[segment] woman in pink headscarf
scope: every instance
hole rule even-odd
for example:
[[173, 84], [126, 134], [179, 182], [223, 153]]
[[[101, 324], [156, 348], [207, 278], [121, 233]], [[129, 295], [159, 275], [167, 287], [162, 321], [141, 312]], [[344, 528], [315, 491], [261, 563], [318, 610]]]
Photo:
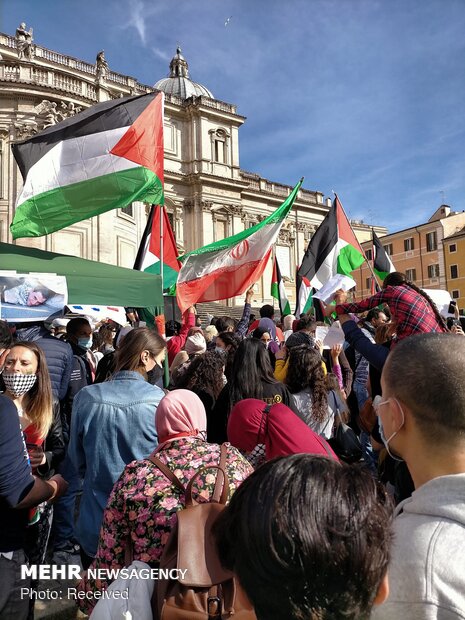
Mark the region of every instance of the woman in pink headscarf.
[[283, 404], [266, 405], [263, 401], [255, 399], [246, 399], [239, 402], [233, 407], [228, 422], [227, 432], [229, 442], [240, 450], [248, 454], [252, 453], [258, 445], [265, 445], [265, 459], [269, 460], [278, 456], [286, 456], [298, 453], [307, 453], [325, 456], [338, 460], [335, 454], [325, 439], [310, 429], [293, 411]]
[[[152, 460], [155, 456], [175, 474], [182, 486], [186, 487], [189, 481], [200, 468], [206, 468], [206, 472], [200, 476], [196, 485], [198, 501], [208, 501], [213, 492], [217, 469], [208, 471], [208, 467], [218, 465], [220, 457], [220, 445], [206, 443], [206, 415], [204, 406], [198, 396], [189, 390], [178, 389], [167, 394], [159, 403], [155, 418], [155, 423], [159, 441], [157, 449], [146, 459], [128, 464], [113, 489], [104, 513], [97, 554], [91, 568], [116, 569], [124, 567], [126, 546], [131, 541], [133, 559], [148, 563], [152, 567], [157, 567], [165, 545], [175, 521], [175, 513], [185, 506], [184, 493], [172, 483]], [[229, 444], [225, 444], [227, 452], [226, 467], [231, 495], [244, 479], [252, 472], [252, 468], [238, 450]], [[79, 586], [81, 590], [92, 592], [105, 589], [108, 584], [104, 579], [96, 583], [93, 578], [84, 577]], [[97, 599], [89, 595], [89, 599], [81, 599], [78, 603], [81, 610], [89, 615]]]

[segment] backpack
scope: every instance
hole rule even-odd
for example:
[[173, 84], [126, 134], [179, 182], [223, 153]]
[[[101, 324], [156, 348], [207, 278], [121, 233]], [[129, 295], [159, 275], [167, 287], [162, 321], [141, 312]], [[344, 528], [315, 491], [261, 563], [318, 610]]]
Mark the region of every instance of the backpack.
[[[187, 570], [184, 580], [170, 579], [158, 579], [152, 602], [155, 620], [257, 620], [253, 608], [232, 573], [221, 566], [212, 532], [213, 523], [224, 508], [229, 494], [229, 483], [226, 473], [227, 444], [222, 444], [219, 464], [215, 466], [200, 467], [185, 487], [169, 468], [156, 457], [150, 459], [160, 470], [185, 496], [185, 508], [177, 512], [177, 522], [170, 534], [160, 561], [160, 571], [178, 568]], [[211, 469], [217, 469], [214, 491], [210, 503], [198, 503], [193, 497], [193, 484], [200, 475]]]

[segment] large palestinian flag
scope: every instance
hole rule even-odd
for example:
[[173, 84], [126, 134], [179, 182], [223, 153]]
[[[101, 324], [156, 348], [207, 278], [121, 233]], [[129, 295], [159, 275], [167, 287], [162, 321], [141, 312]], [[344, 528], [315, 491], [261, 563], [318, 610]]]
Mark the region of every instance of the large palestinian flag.
[[385, 250], [380, 240], [377, 236], [373, 229], [372, 231], [373, 251], [373, 267], [374, 271], [378, 277], [383, 281], [387, 275], [395, 271], [395, 268], [391, 260]]
[[14, 145], [12, 149], [24, 180], [23, 189], [18, 199], [11, 230], [13, 238], [41, 236], [59, 230], [77, 222], [116, 208], [122, 208], [137, 200], [163, 204], [163, 93], [152, 93], [142, 96], [123, 98], [98, 104], [47, 129], [28, 140]]
[[170, 291], [174, 289], [180, 268], [180, 264], [177, 258], [177, 250], [174, 236], [166, 210], [161, 205], [152, 205], [151, 209], [139, 248], [134, 267], [134, 269], [160, 275], [161, 271], [161, 237], [163, 237], [163, 289], [165, 293], [170, 294]]
[[270, 256], [272, 247], [284, 221], [293, 204], [302, 183], [302, 179], [292, 191], [284, 203], [273, 213], [258, 224], [235, 235], [208, 245], [179, 257], [182, 263], [182, 267], [179, 273], [176, 290], [178, 305], [182, 313], [194, 303], [213, 301], [230, 298], [241, 294], [260, 278], [264, 271]]
[[348, 219], [337, 196], [336, 197], [331, 208], [311, 239], [303, 259], [298, 275], [307, 279], [312, 287], [318, 290], [332, 277], [338, 273], [349, 275], [365, 261], [364, 253], [352, 229]]
[[275, 255], [273, 265], [273, 269], [271, 285], [271, 295], [278, 301], [279, 305], [280, 312], [283, 317], [287, 315], [291, 314], [291, 310], [289, 302], [287, 296], [283, 279], [282, 279], [278, 261]]

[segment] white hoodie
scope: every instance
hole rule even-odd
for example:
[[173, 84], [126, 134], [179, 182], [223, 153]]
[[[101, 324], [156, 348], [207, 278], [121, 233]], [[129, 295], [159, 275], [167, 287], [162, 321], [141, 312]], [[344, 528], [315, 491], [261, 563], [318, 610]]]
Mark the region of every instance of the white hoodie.
[[465, 620], [465, 473], [435, 478], [423, 485], [397, 507], [394, 528], [395, 535], [390, 566], [388, 570], [390, 593], [386, 603], [373, 609], [371, 620]]

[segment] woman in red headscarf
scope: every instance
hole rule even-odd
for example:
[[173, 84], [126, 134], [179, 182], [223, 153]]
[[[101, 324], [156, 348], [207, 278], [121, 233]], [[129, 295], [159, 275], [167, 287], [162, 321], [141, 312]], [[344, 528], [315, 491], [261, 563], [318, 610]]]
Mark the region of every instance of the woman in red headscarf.
[[324, 438], [312, 431], [293, 411], [283, 404], [267, 405], [262, 401], [255, 399], [246, 399], [237, 403], [233, 408], [229, 418], [227, 431], [229, 440], [233, 446], [246, 453], [251, 453], [257, 445], [264, 444], [266, 461], [278, 456], [285, 456], [298, 453], [307, 453], [326, 456], [338, 460], [336, 455]]

